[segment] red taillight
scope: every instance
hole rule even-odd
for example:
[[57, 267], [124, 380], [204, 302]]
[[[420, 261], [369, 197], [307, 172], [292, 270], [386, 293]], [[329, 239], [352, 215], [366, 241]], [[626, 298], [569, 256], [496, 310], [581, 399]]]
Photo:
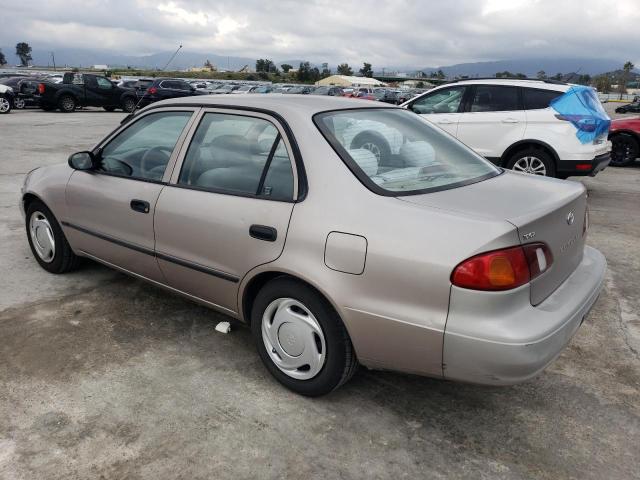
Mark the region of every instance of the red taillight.
[[155, 87], [152, 87], [148, 88], [147, 92], [150, 94], [156, 94], [157, 92], [157, 88]]
[[43, 83], [39, 83], [37, 89], [39, 94], [44, 94], [45, 89], [45, 85]]
[[527, 245], [492, 251], [471, 257], [458, 265], [454, 270], [451, 276], [451, 283], [459, 287], [477, 290], [496, 291], [512, 289], [527, 283], [548, 269], [553, 261], [549, 248], [544, 243], [533, 243]]
[[577, 170], [586, 171], [591, 170], [592, 166], [592, 165], [588, 163], [586, 164], [577, 164], [576, 167]]

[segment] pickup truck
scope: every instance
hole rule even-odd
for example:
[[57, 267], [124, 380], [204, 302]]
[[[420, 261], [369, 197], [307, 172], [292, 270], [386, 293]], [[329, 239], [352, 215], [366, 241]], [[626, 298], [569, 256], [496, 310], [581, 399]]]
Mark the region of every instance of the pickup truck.
[[117, 87], [106, 77], [97, 75], [69, 72], [64, 74], [62, 83], [43, 82], [38, 85], [39, 103], [41, 108], [45, 110], [53, 110], [57, 108], [63, 112], [72, 112], [79, 106], [89, 106], [102, 107], [109, 112], [119, 108], [129, 113], [134, 111], [137, 103], [136, 93], [134, 89]]

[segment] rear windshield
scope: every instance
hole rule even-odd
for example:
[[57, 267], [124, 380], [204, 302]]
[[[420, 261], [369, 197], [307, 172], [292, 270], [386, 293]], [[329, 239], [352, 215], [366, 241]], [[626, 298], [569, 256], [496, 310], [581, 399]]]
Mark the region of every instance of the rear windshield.
[[315, 115], [314, 121], [325, 137], [358, 179], [374, 192], [383, 195], [404, 195], [443, 190], [481, 181], [499, 174], [501, 170], [475, 153], [460, 142], [414, 113], [401, 109], [389, 109], [367, 108], [327, 112]]

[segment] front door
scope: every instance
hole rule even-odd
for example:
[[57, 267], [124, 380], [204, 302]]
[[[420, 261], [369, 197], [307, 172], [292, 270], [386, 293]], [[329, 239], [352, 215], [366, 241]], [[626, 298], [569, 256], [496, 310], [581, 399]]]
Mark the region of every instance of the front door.
[[455, 86], [437, 90], [420, 97], [410, 104], [409, 109], [419, 114], [454, 136], [457, 136], [458, 123], [463, 104], [463, 100], [466, 90], [466, 86]]
[[170, 176], [175, 147], [183, 140], [193, 109], [186, 111], [163, 111], [143, 115], [108, 140], [106, 144], [95, 152], [101, 162], [100, 170], [93, 171], [74, 171], [66, 188], [66, 214], [63, 223], [70, 242], [74, 249], [108, 263], [159, 282], [164, 282], [154, 255], [154, 240], [153, 219], [156, 203], [163, 188], [162, 179]]
[[233, 115], [211, 110], [204, 114], [191, 140], [180, 168], [176, 167], [170, 184], [163, 189], [157, 202], [155, 214], [156, 251], [160, 267], [170, 286], [206, 301], [232, 313], [238, 312], [237, 295], [240, 280], [254, 267], [274, 260], [282, 253], [296, 194], [296, 190], [289, 147], [281, 130], [268, 116], [244, 112]]

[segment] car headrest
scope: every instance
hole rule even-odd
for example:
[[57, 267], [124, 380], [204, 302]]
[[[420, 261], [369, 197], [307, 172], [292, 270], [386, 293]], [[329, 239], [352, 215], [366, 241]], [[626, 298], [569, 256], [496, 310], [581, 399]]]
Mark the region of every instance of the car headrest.
[[430, 165], [435, 163], [436, 157], [435, 151], [429, 142], [422, 141], [417, 141], [404, 144], [401, 148], [399, 153], [401, 158], [403, 159], [406, 166], [411, 166], [418, 167]]
[[371, 151], [367, 149], [362, 148], [360, 149], [356, 149], [348, 150], [349, 154], [356, 163], [363, 171], [367, 175], [371, 177], [377, 174], [378, 170], [378, 159]]

